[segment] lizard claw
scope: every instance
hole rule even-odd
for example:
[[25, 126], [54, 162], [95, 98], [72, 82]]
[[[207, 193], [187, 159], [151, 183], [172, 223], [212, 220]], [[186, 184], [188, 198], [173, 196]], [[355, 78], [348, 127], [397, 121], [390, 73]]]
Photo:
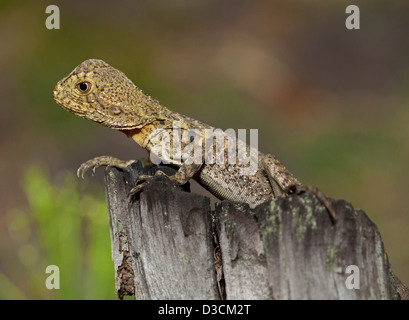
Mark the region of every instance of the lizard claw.
[[141, 175], [136, 178], [135, 183], [136, 185], [129, 191], [128, 196], [128, 201], [130, 201], [132, 197], [141, 191], [146, 186], [148, 178], [149, 179], [153, 177], [150, 175]]
[[136, 186], [132, 188], [128, 194], [128, 200], [132, 200], [131, 199], [134, 195], [138, 193], [149, 183], [149, 179], [153, 178], [155, 176], [164, 175], [168, 176], [165, 173], [159, 170], [157, 171], [156, 171], [154, 176], [150, 175], [140, 175], [136, 178], [135, 182]]
[[153, 177], [154, 176], [148, 175], [139, 175], [137, 179], [136, 178], [136, 183], [146, 180]]
[[80, 178], [84, 179], [84, 176], [85, 172], [89, 169], [84, 165], [87, 163], [82, 163], [78, 169], [77, 170], [77, 177]]
[[111, 167], [115, 167], [120, 169], [124, 169], [125, 168], [130, 164], [134, 162], [136, 160], [133, 160], [123, 161], [114, 157], [110, 156], [100, 156], [89, 160], [81, 164], [77, 171], [77, 175], [80, 179], [81, 176], [84, 180], [84, 176], [87, 171], [92, 168], [92, 172], [94, 176], [96, 169], [97, 168], [103, 166]]
[[93, 159], [90, 160], [85, 162], [81, 164], [79, 168], [77, 170], [77, 177], [80, 178], [84, 179], [85, 174], [88, 170], [92, 168], [92, 175], [96, 174], [95, 173], [96, 168], [102, 165], [103, 164], [100, 164], [94, 163]]
[[144, 182], [134, 187], [129, 191], [128, 196], [128, 201], [130, 201], [132, 197], [141, 191], [142, 191], [142, 189], [146, 186], [146, 182]]
[[81, 170], [80, 172], [80, 166], [77, 170], [77, 177], [80, 178], [81, 176], [81, 172], [80, 174]]

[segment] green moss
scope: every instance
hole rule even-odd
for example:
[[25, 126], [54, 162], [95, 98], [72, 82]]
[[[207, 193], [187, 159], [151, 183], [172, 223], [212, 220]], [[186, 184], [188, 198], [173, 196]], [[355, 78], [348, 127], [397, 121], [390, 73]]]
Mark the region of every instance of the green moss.
[[312, 199], [305, 197], [301, 198], [305, 209], [307, 209], [305, 213], [301, 214], [298, 206], [291, 210], [292, 214], [292, 218], [293, 224], [296, 228], [296, 234], [297, 238], [300, 242], [304, 240], [305, 234], [308, 228], [317, 229], [317, 222], [312, 210], [313, 206]]
[[[114, 172], [113, 171], [109, 171], [108, 176], [110, 180], [112, 185], [116, 185], [117, 183], [116, 177]], [[113, 188], [113, 193], [116, 198], [117, 196], [117, 189], [115, 188]]]
[[186, 253], [180, 252], [179, 255], [179, 260], [185, 267], [188, 263], [189, 265], [190, 260], [189, 259], [185, 254]]
[[236, 211], [241, 211], [243, 212], [246, 208], [246, 207], [245, 203], [234, 203], [234, 209], [238, 210]]
[[276, 200], [272, 200], [274, 201], [271, 201], [270, 206], [266, 215], [265, 221], [261, 224], [261, 230], [262, 236], [264, 241], [268, 239], [269, 236], [276, 237], [278, 236], [281, 237], [282, 229], [281, 230], [282, 215], [282, 211], [280, 207], [276, 205]]
[[115, 185], [116, 181], [116, 177], [113, 171], [109, 171], [109, 177], [112, 183], [113, 182]]
[[389, 278], [393, 296], [391, 297], [395, 300], [400, 300], [401, 298], [397, 290], [396, 282], [395, 277], [391, 269], [389, 267]]
[[249, 258], [248, 258], [247, 254], [243, 253], [239, 256], [241, 257], [239, 258], [243, 265], [246, 266], [247, 266], [249, 262]]
[[282, 268], [283, 274], [287, 279], [287, 274], [286, 263], [287, 265], [286, 256], [286, 248], [284, 244], [282, 246]]
[[235, 222], [230, 222], [226, 221], [225, 224], [225, 230], [227, 235], [230, 236], [235, 232], [236, 224]]
[[334, 246], [330, 246], [326, 252], [325, 257], [324, 256], [325, 261], [324, 261], [326, 269], [330, 271], [333, 271], [335, 266], [335, 262], [338, 255], [338, 248], [337, 248]]
[[120, 219], [117, 219], [117, 223], [116, 228], [118, 233], [122, 232], [123, 231], [123, 227], [122, 223]]
[[225, 206], [223, 206], [222, 209], [221, 216], [225, 218], [228, 217], [229, 214], [228, 213], [229, 211], [227, 207]]

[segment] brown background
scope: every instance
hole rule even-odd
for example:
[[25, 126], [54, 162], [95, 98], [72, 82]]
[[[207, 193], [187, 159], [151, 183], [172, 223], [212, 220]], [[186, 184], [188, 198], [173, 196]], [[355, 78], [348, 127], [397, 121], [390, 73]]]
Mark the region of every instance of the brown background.
[[[330, 197], [348, 199], [355, 207], [364, 209], [380, 230], [394, 271], [404, 282], [409, 283], [409, 125], [409, 65], [408, 60], [409, 4], [405, 1], [358, 1], [361, 12], [361, 30], [348, 31], [345, 27], [345, 9], [350, 1], [181, 1], [113, 1], [52, 1], [60, 8], [61, 30], [47, 30], [45, 25], [47, 1], [2, 1], [0, 8], [0, 177], [0, 298], [43, 298], [42, 288], [34, 289], [26, 284], [30, 275], [43, 267], [35, 267], [45, 250], [38, 242], [35, 229], [23, 242], [15, 238], [9, 224], [20, 211], [30, 216], [29, 196], [24, 190], [24, 176], [34, 165], [47, 173], [52, 185], [58, 186], [65, 175], [73, 173], [82, 161], [98, 155], [107, 154], [126, 159], [144, 156], [146, 152], [119, 133], [74, 116], [59, 108], [51, 98], [54, 84], [86, 58], [99, 58], [125, 72], [139, 87], [172, 109], [223, 129], [232, 128], [259, 129], [259, 149], [276, 154], [302, 182], [319, 186]], [[102, 172], [98, 172], [95, 178], [87, 177], [86, 181], [73, 180], [84, 196], [94, 193], [103, 204]], [[34, 259], [25, 260], [35, 250]]]

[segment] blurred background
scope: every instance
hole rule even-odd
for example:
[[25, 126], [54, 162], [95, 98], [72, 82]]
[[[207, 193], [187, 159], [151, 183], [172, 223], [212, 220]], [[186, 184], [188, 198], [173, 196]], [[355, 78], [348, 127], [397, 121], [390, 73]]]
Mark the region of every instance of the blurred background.
[[[405, 283], [409, 284], [409, 43], [409, 3], [405, 1], [359, 1], [362, 29], [349, 31], [345, 27], [347, 1], [302, 0], [256, 1], [153, 0], [149, 1], [2, 1], [0, 5], [0, 268], [0, 299], [115, 299], [114, 277], [103, 183], [103, 169], [81, 181], [74, 173], [81, 162], [105, 153], [125, 160], [146, 156], [146, 152], [122, 134], [68, 113], [53, 102], [52, 91], [55, 84], [85, 59], [98, 58], [125, 72], [134, 83], [169, 108], [223, 129], [232, 128], [259, 129], [259, 146], [262, 151], [273, 153], [303, 182], [319, 186], [329, 197], [346, 200], [365, 211], [381, 233], [393, 270]], [[45, 28], [46, 8], [51, 3], [60, 8], [60, 30], [49, 30]], [[60, 266], [60, 290], [48, 290], [45, 286], [47, 265]], [[196, 185], [194, 191], [208, 194]]]

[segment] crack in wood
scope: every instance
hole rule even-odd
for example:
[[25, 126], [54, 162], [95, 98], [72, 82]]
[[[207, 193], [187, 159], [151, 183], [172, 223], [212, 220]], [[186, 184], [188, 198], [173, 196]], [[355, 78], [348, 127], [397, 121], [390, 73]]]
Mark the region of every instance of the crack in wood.
[[[120, 300], [126, 295], [134, 295], [135, 299], [342, 299], [398, 299], [407, 297], [407, 289], [393, 274], [379, 233], [375, 225], [362, 210], [356, 210], [345, 200], [331, 200], [340, 220], [333, 226], [318, 200], [312, 194], [293, 195], [264, 203], [254, 209], [249, 209], [248, 205], [226, 201], [217, 204], [214, 212], [210, 210], [209, 198], [176, 188], [167, 177], [157, 176], [130, 204], [126, 196], [133, 177], [144, 173], [140, 166], [135, 166], [126, 172], [113, 168], [107, 169], [105, 182], [114, 262], [117, 267], [116, 278], [116, 288]], [[349, 290], [345, 285], [345, 267], [354, 263], [362, 268], [360, 290]], [[121, 225], [118, 231], [117, 223], [120, 219]]]

